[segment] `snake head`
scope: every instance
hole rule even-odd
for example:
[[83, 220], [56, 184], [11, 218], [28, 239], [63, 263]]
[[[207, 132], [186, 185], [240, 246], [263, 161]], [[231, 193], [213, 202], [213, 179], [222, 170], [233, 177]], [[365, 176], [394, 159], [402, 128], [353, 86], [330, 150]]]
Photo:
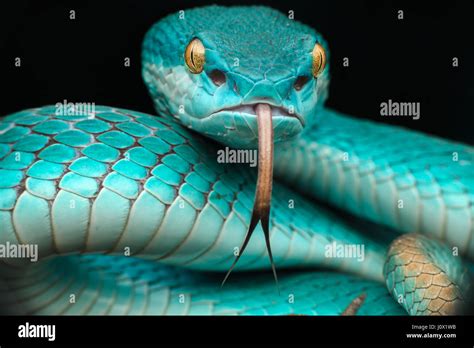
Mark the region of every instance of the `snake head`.
[[275, 143], [296, 137], [315, 114], [326, 98], [329, 78], [328, 68], [325, 64], [327, 47], [321, 36], [311, 28], [288, 17], [282, 13], [267, 7], [230, 7], [210, 6], [183, 11], [170, 15], [156, 23], [147, 34], [143, 46], [143, 77], [159, 113], [174, 117], [183, 125], [227, 145], [243, 148], [256, 148], [258, 143], [258, 132], [256, 112], [256, 105], [263, 102], [271, 107]]

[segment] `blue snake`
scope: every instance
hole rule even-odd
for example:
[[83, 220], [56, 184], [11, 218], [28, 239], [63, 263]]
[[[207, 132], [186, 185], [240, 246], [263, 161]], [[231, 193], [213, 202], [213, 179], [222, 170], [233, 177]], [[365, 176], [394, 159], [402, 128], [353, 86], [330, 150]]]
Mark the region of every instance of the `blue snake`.
[[[398, 315], [460, 314], [469, 300], [470, 277], [469, 264], [474, 255], [474, 149], [469, 146], [401, 128], [347, 116], [324, 106], [329, 84], [329, 54], [327, 42], [313, 29], [269, 7], [232, 7], [208, 6], [173, 13], [157, 22], [143, 39], [142, 74], [157, 111], [157, 116], [109, 106], [96, 106], [92, 114], [73, 106], [66, 114], [53, 105], [25, 110], [3, 117], [0, 122], [0, 307], [2, 314], [129, 315], [157, 314]], [[247, 155], [258, 149], [258, 169], [243, 163], [220, 163], [217, 156], [225, 150]], [[37, 247], [39, 259], [36, 263], [12, 253], [22, 247]]]

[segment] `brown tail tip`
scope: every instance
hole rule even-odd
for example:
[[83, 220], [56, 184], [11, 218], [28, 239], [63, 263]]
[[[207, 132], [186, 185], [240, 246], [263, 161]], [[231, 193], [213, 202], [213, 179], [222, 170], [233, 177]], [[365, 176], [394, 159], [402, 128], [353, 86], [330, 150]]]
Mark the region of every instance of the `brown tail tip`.
[[358, 311], [364, 302], [366, 298], [366, 294], [362, 293], [353, 300], [342, 313], [341, 315], [344, 316], [351, 316], [356, 315]]

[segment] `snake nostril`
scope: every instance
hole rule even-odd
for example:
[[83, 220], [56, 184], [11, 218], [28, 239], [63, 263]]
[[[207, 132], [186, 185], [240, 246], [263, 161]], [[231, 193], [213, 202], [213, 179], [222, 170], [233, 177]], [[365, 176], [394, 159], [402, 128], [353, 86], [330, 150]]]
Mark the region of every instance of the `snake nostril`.
[[239, 89], [235, 81], [234, 80], [233, 88], [236, 94], [237, 94], [241, 93], [239, 91]]
[[221, 70], [215, 69], [209, 73], [209, 76], [213, 82], [216, 86], [220, 86], [226, 82], [226, 77], [224, 73]]
[[294, 84], [295, 91], [296, 89], [298, 91], [302, 89], [305, 84], [309, 81], [309, 78], [306, 76], [298, 76]]

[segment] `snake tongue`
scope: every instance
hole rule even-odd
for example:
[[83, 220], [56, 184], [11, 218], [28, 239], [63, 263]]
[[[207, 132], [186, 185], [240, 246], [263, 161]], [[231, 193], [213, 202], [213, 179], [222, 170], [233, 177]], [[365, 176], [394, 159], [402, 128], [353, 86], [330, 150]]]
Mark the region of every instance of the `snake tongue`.
[[273, 131], [271, 107], [267, 104], [257, 104], [255, 109], [256, 111], [258, 127], [258, 174], [255, 198], [251, 219], [247, 233], [238, 255], [223, 280], [222, 285], [224, 284], [243, 253], [259, 221], [261, 222], [262, 227], [275, 281], [278, 287], [278, 280], [271, 250], [269, 232], [269, 219], [272, 190], [273, 176]]

